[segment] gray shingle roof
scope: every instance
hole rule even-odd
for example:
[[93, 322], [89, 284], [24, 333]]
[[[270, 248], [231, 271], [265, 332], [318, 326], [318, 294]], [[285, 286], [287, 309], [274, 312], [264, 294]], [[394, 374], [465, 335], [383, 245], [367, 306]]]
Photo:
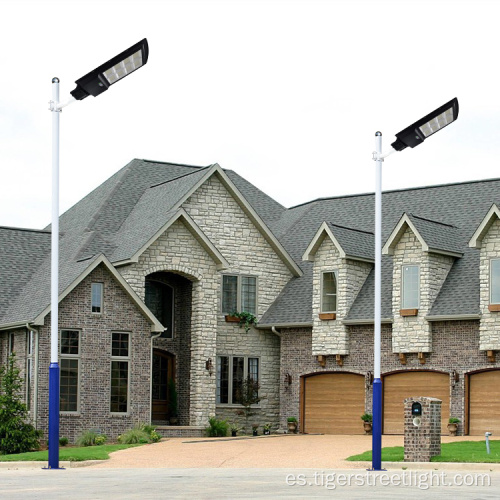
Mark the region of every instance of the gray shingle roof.
[[364, 231], [353, 228], [342, 226], [328, 222], [328, 225], [339, 243], [348, 257], [353, 257], [370, 260], [374, 260], [374, 234], [371, 232]]
[[[91, 263], [102, 251], [113, 261], [127, 259], [164, 224], [179, 200], [202, 178], [207, 168], [140, 160], [135, 159], [61, 216], [60, 291], [71, 284]], [[474, 314], [479, 313], [479, 251], [468, 247], [468, 241], [493, 203], [500, 205], [500, 179], [385, 192], [383, 196], [383, 243], [387, 239], [404, 212], [408, 213], [430, 247], [463, 253], [463, 257], [456, 260], [432, 308], [431, 315]], [[332, 230], [346, 248], [346, 253], [372, 258], [370, 243], [374, 222], [374, 194], [365, 194], [316, 200], [287, 210], [234, 172], [227, 170], [226, 174], [304, 272], [303, 276], [292, 279], [260, 321], [261, 324], [303, 324], [312, 322], [312, 263], [302, 261], [302, 255], [322, 222], [328, 221]], [[50, 236], [47, 232], [4, 229], [0, 230], [0, 247], [4, 257], [0, 263], [0, 323], [31, 320], [50, 303]], [[373, 272], [367, 279], [348, 316], [351, 320], [369, 320], [373, 318]], [[391, 299], [392, 260], [384, 255], [382, 278], [383, 301], [382, 317], [391, 317]]]

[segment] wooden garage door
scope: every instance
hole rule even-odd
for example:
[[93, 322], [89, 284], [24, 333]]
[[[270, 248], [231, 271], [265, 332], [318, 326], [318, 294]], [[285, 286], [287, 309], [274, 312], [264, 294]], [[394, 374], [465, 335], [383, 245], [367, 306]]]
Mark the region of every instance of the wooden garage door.
[[383, 431], [384, 434], [404, 434], [404, 399], [410, 397], [433, 397], [442, 400], [442, 433], [447, 434], [447, 425], [449, 416], [450, 398], [450, 388], [449, 375], [440, 373], [419, 371], [411, 371], [384, 376], [383, 383], [384, 400]]
[[483, 435], [487, 431], [492, 432], [494, 436], [500, 435], [500, 370], [493, 370], [470, 375], [469, 384], [469, 435]]
[[338, 434], [364, 434], [363, 427], [360, 417], [364, 413], [365, 391], [365, 377], [361, 375], [345, 373], [331, 373], [318, 375], [305, 378], [304, 383], [304, 432], [309, 433]]

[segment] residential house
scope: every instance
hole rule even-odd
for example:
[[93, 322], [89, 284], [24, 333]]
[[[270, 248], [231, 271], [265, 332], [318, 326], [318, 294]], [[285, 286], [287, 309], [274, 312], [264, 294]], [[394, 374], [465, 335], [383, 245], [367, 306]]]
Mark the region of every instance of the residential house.
[[[241, 382], [248, 377], [258, 381], [260, 402], [253, 409], [252, 423], [273, 423], [275, 429], [286, 429], [286, 417], [299, 416], [301, 432], [362, 434], [361, 414], [371, 411], [371, 386], [373, 375], [374, 195], [366, 194], [320, 199], [287, 209], [234, 172], [215, 165], [199, 167], [135, 159], [60, 217], [59, 351], [61, 372], [60, 433], [73, 440], [88, 428], [98, 428], [113, 438], [139, 421], [163, 424], [162, 432], [169, 435], [201, 435], [210, 415], [242, 423]], [[410, 396], [433, 396], [443, 400], [443, 433], [449, 416], [461, 418], [460, 433], [479, 434], [500, 431], [500, 365], [495, 354], [500, 348], [500, 179], [385, 192], [383, 196], [382, 367], [384, 397], [383, 432], [389, 434], [403, 433], [403, 398]], [[50, 344], [50, 227], [40, 231], [5, 227], [0, 228], [0, 359], [3, 364], [14, 350], [25, 381], [25, 398], [37, 428], [47, 430]], [[254, 314], [259, 322], [247, 331], [225, 317], [236, 311]], [[171, 406], [174, 381], [179, 407]], [[179, 426], [167, 425], [178, 415]]]

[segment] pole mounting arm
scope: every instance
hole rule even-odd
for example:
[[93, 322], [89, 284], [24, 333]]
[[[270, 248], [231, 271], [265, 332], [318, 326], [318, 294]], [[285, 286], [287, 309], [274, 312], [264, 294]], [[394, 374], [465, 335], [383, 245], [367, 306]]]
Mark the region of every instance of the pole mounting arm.
[[375, 161], [383, 161], [385, 160], [383, 159], [397, 151], [393, 148], [390, 149], [384, 153], [380, 153], [376, 151], [373, 151], [372, 156], [373, 154], [373, 158], [371, 158]]

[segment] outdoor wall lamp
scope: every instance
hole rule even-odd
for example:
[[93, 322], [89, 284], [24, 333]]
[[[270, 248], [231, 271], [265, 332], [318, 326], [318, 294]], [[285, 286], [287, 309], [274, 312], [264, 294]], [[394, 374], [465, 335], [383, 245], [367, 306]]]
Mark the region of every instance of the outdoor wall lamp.
[[382, 132], [375, 132], [376, 139], [375, 143], [376, 149], [373, 153], [373, 159], [376, 163], [375, 216], [375, 286], [374, 309], [374, 339], [373, 402], [372, 461], [372, 470], [381, 470], [382, 397], [381, 364], [381, 275], [382, 253], [382, 163], [385, 158], [396, 151], [400, 151], [408, 147], [412, 148], [422, 143], [426, 138], [442, 129], [457, 119], [459, 107], [457, 97], [448, 102], [396, 134], [396, 140], [388, 152], [382, 154]]
[[58, 313], [59, 291], [59, 119], [62, 108], [78, 100], [82, 100], [89, 95], [96, 96], [108, 89], [112, 85], [134, 71], [146, 64], [148, 57], [148, 40], [144, 39], [76, 81], [77, 87], [71, 92], [71, 96], [67, 101], [60, 103], [59, 98], [59, 78], [52, 78], [52, 98], [49, 109], [52, 113], [52, 207], [51, 230], [51, 315], [49, 385], [49, 406], [48, 439], [49, 443], [48, 458], [48, 469], [59, 469], [59, 409], [60, 387], [60, 371], [58, 357]]
[[209, 371], [209, 375], [212, 375], [213, 370], [213, 366], [211, 358], [208, 358], [205, 365], [207, 371]]
[[457, 371], [455, 370], [453, 370], [451, 374], [452, 378], [452, 383], [454, 387], [459, 380], [459, 375]]
[[292, 377], [290, 373], [286, 373], [284, 379], [285, 384], [289, 385], [287, 386], [291, 385], [292, 381]]

